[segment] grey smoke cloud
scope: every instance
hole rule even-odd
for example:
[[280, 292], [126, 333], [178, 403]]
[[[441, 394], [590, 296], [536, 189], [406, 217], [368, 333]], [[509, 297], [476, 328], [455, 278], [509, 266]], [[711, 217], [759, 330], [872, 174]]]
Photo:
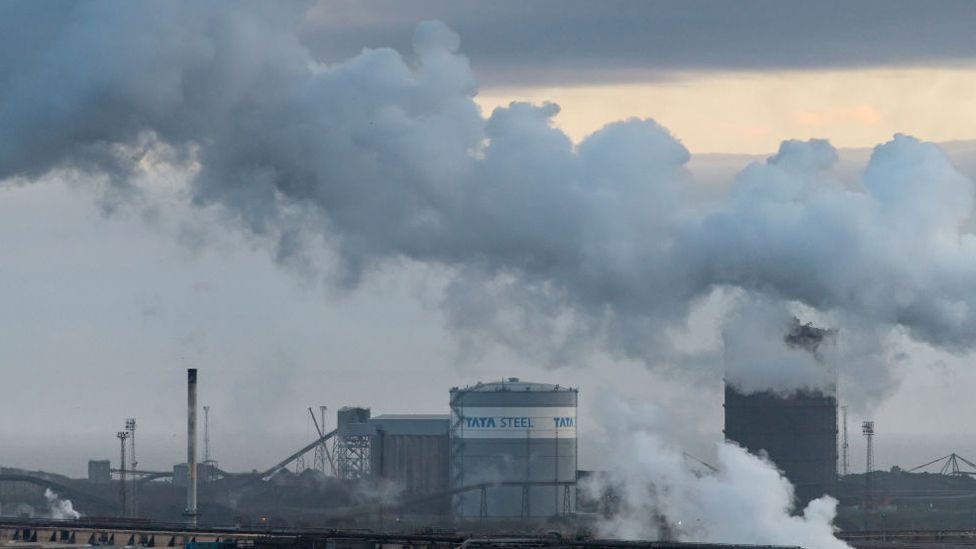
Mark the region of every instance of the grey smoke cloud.
[[[153, 3], [125, 6], [94, 2], [32, 8], [16, 3], [2, 7], [17, 23], [0, 40], [22, 54], [6, 63], [0, 83], [0, 178], [27, 182], [54, 170], [80, 171], [104, 177], [115, 187], [128, 187], [148, 159], [168, 158], [194, 172], [188, 196], [198, 206], [216, 208], [249, 232], [276, 242], [275, 255], [283, 264], [302, 264], [307, 247], [321, 238], [334, 253], [339, 282], [353, 287], [372, 271], [398, 261], [435, 265], [454, 272], [442, 301], [449, 321], [464, 338], [487, 334], [550, 361], [571, 361], [591, 341], [649, 364], [681, 363], [668, 336], [716, 290], [821, 313], [853, 341], [876, 341], [891, 329], [903, 330], [918, 340], [955, 350], [970, 349], [976, 329], [976, 251], [972, 235], [960, 229], [972, 213], [972, 185], [935, 145], [900, 135], [876, 148], [860, 185], [850, 189], [830, 176], [838, 154], [827, 141], [786, 141], [776, 155], [739, 173], [726, 198], [703, 210], [689, 198], [686, 147], [655, 121], [634, 119], [610, 124], [576, 145], [551, 122], [559, 106], [515, 103], [484, 116], [473, 100], [478, 86], [457, 34], [438, 21], [418, 24], [409, 56], [381, 47], [331, 65], [317, 62], [298, 38], [307, 5]], [[836, 359], [853, 364], [877, 363], [877, 344], [837, 345], [853, 353]], [[803, 369], [786, 369], [776, 383], [804, 387]], [[851, 372], [886, 379], [873, 387], [890, 387], [884, 367]], [[769, 336], [757, 324], [741, 337], [752, 341]], [[721, 361], [708, 353], [693, 358], [709, 367]], [[42, 28], [55, 38], [38, 40]]]
[[[825, 163], [815, 162], [810, 170], [805, 155], [801, 161], [783, 156], [799, 144], [789, 143], [764, 165], [754, 164], [739, 174], [726, 207], [706, 217], [693, 248], [709, 248], [710, 270], [726, 283], [787, 297], [823, 310], [844, 310], [884, 323], [900, 324], [918, 339], [955, 348], [968, 347], [974, 325], [969, 311], [974, 295], [962, 281], [972, 273], [973, 236], [961, 229], [972, 212], [972, 182], [957, 171], [937, 145], [898, 134], [892, 141], [876, 147], [863, 176], [862, 189], [846, 190], [819, 173]], [[810, 142], [809, 148], [826, 149], [826, 143]]]

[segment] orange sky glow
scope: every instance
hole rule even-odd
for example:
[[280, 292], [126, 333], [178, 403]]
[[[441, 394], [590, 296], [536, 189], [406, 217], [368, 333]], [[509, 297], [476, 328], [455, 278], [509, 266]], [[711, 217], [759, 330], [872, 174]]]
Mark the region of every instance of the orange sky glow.
[[775, 150], [782, 139], [826, 137], [837, 147], [868, 147], [886, 141], [896, 132], [911, 134], [926, 140], [941, 141], [976, 139], [976, 68], [914, 68], [829, 71], [788, 71], [765, 73], [721, 73], [689, 74], [669, 81], [640, 84], [600, 85], [483, 90], [476, 99], [486, 112], [516, 99], [534, 102], [553, 101], [563, 107], [554, 122], [576, 141], [608, 122], [633, 117], [651, 117], [666, 127], [694, 153], [767, 153]]

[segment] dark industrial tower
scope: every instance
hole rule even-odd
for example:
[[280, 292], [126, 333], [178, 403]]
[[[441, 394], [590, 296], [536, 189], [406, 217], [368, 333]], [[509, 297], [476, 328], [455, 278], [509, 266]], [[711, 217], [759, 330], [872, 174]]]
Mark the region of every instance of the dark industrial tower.
[[[837, 402], [834, 389], [825, 391], [809, 390], [798, 391], [787, 396], [769, 391], [745, 394], [727, 382], [725, 389], [725, 436], [727, 440], [737, 443], [752, 453], [758, 455], [764, 452], [794, 485], [798, 511], [802, 510], [808, 502], [825, 494], [833, 494], [836, 485], [838, 453], [837, 434]], [[817, 347], [833, 332], [795, 321], [791, 329], [784, 338], [786, 344], [812, 353], [817, 357]]]

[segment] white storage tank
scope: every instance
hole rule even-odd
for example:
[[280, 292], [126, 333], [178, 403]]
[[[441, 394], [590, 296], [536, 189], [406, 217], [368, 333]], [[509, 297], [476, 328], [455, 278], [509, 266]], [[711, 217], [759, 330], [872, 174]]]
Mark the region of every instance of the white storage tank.
[[577, 439], [577, 389], [556, 385], [521, 381], [517, 377], [451, 390], [451, 485], [456, 492], [453, 503], [454, 515], [459, 518], [536, 518], [573, 513], [576, 509]]

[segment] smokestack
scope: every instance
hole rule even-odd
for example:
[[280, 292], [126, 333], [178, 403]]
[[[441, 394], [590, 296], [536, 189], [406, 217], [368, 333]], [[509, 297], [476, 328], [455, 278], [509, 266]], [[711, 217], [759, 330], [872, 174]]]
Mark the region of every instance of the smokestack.
[[188, 524], [195, 526], [197, 522], [197, 491], [196, 446], [197, 400], [197, 369], [191, 367], [188, 371], [188, 421], [187, 454], [187, 472], [188, 476], [187, 495], [187, 503], [184, 514], [187, 518]]
[[[836, 493], [837, 461], [837, 418], [836, 377], [824, 388], [801, 388], [785, 395], [769, 390], [754, 392], [740, 389], [735, 382], [725, 381], [725, 435], [727, 440], [735, 442], [751, 453], [757, 455], [765, 454], [794, 486], [796, 510], [801, 512], [809, 502], [824, 495]], [[820, 366], [827, 367], [821, 363], [820, 347], [836, 335], [836, 330], [815, 327], [812, 323], [803, 323], [795, 316], [782, 340], [787, 347], [812, 355]]]

